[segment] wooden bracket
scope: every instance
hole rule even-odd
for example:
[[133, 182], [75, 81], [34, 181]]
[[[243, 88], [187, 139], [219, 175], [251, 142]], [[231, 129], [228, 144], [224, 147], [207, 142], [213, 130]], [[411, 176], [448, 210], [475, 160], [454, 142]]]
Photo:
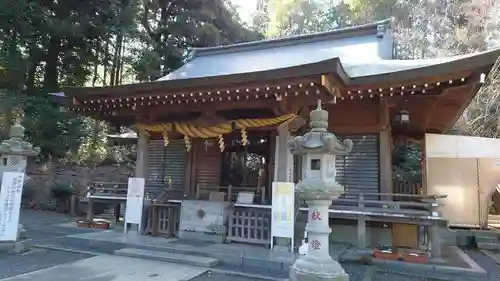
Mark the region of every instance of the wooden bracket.
[[333, 75], [329, 74], [323, 74], [321, 77], [321, 83], [324, 88], [329, 92], [332, 97], [341, 97], [345, 89], [342, 85]]

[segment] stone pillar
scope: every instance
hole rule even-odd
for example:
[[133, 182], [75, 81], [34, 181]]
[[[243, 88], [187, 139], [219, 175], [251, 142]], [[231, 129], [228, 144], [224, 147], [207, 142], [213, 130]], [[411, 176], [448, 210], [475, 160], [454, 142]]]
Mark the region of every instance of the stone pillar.
[[303, 160], [303, 180], [296, 185], [296, 192], [299, 199], [305, 200], [309, 208], [307, 225], [306, 230], [308, 234], [308, 249], [307, 254], [299, 258], [290, 269], [290, 281], [348, 281], [349, 277], [339, 263], [333, 260], [329, 253], [329, 235], [331, 231], [329, 224], [329, 207], [334, 199], [338, 198], [344, 191], [343, 187], [336, 183], [336, 178], [335, 156], [348, 153], [352, 150], [353, 144], [351, 140], [346, 140], [342, 143], [338, 141], [335, 135], [327, 131], [328, 125], [328, 112], [322, 109], [320, 100], [317, 109], [310, 113], [310, 131], [303, 136], [295, 137], [289, 144], [290, 151], [295, 155], [301, 155]]
[[332, 204], [331, 200], [309, 200], [305, 202], [309, 205], [308, 218], [308, 223], [306, 227], [306, 231], [308, 232], [308, 254], [316, 258], [326, 259], [330, 258], [329, 251], [329, 234], [331, 233], [331, 229], [329, 225], [328, 215], [329, 207]]
[[[366, 246], [366, 217], [364, 216], [358, 216], [357, 223], [357, 245], [359, 249], [364, 249]], [[358, 196], [358, 206], [361, 208], [365, 207], [364, 206], [364, 202], [363, 204], [364, 196], [361, 192]]]

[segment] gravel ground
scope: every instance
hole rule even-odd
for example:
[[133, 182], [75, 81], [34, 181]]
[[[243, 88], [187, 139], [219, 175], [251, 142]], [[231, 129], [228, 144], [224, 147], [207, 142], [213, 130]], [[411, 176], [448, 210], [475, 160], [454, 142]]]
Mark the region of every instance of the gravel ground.
[[50, 251], [38, 249], [34, 249], [19, 255], [5, 254], [7, 253], [0, 254], [0, 278], [5, 278], [35, 271], [54, 266], [62, 264], [76, 261], [91, 257], [91, 255], [79, 254], [57, 251]]

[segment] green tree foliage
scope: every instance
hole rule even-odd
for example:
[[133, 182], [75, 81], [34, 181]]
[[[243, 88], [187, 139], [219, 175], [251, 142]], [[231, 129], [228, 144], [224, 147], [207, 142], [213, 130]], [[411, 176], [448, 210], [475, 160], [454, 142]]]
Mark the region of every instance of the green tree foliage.
[[[500, 21], [498, 19], [499, 12], [493, 1], [471, 0], [444, 1], [440, 0], [411, 0], [407, 1], [395, 0], [343, 0], [339, 1], [319, 0], [260, 0], [253, 25], [271, 38], [323, 31], [376, 21], [394, 17], [394, 32], [397, 41], [396, 54], [397, 59], [416, 59], [458, 55], [484, 50], [498, 42], [499, 37], [498, 33]], [[496, 137], [500, 136], [499, 124], [500, 108], [498, 89], [498, 78], [489, 80], [488, 86], [479, 93], [455, 127], [454, 133]], [[393, 174], [396, 181], [413, 182], [420, 180], [420, 150], [418, 145], [411, 143], [395, 146], [393, 158]]]
[[58, 93], [62, 86], [87, 86], [112, 85], [136, 81], [151, 81], [179, 67], [184, 61], [192, 47], [211, 46], [257, 39], [260, 35], [244, 28], [234, 16], [234, 9], [223, 0], [206, 1], [202, 0], [111, 0], [107, 1], [93, 0], [84, 1], [70, 0], [0, 0], [0, 64], [4, 69], [0, 74], [0, 89], [2, 137], [6, 137], [6, 133], [14, 119], [22, 118], [29, 140], [42, 148], [41, 159], [55, 158], [80, 162], [94, 161], [88, 159], [101, 159], [108, 154], [105, 137], [108, 128], [106, 124], [62, 110], [50, 100], [48, 93]]
[[140, 5], [139, 20], [144, 32], [138, 34], [140, 45], [134, 52], [139, 55], [133, 59], [133, 70], [137, 75], [137, 79], [142, 81], [153, 80], [172, 71], [182, 65], [192, 47], [199, 47], [214, 46], [232, 43], [236, 43], [256, 40], [260, 38], [259, 34], [243, 28], [233, 6], [225, 1], [209, 1], [201, 0], [179, 1], [157, 0], [142, 0]]

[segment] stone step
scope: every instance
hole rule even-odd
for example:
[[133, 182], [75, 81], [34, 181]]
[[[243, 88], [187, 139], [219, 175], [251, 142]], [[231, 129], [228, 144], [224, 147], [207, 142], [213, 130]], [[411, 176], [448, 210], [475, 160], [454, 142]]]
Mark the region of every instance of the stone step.
[[120, 256], [124, 256], [143, 259], [160, 261], [172, 263], [176, 263], [204, 267], [213, 267], [217, 265], [219, 261], [217, 259], [208, 257], [190, 255], [175, 253], [160, 251], [142, 249], [132, 248], [125, 248], [118, 250], [114, 251], [114, 254]]
[[500, 237], [500, 233], [496, 230], [477, 230], [479, 231], [475, 231], [474, 234], [475, 237], [496, 237], [494, 238]]
[[479, 243], [490, 243], [494, 244], [499, 242], [498, 241], [497, 237], [480, 236], [476, 236], [476, 242]]
[[494, 215], [490, 214], [489, 216], [488, 214], [488, 220], [496, 220], [500, 221], [500, 215]]
[[494, 243], [488, 243], [478, 242], [477, 245], [478, 249], [489, 250], [500, 250], [500, 244]]

